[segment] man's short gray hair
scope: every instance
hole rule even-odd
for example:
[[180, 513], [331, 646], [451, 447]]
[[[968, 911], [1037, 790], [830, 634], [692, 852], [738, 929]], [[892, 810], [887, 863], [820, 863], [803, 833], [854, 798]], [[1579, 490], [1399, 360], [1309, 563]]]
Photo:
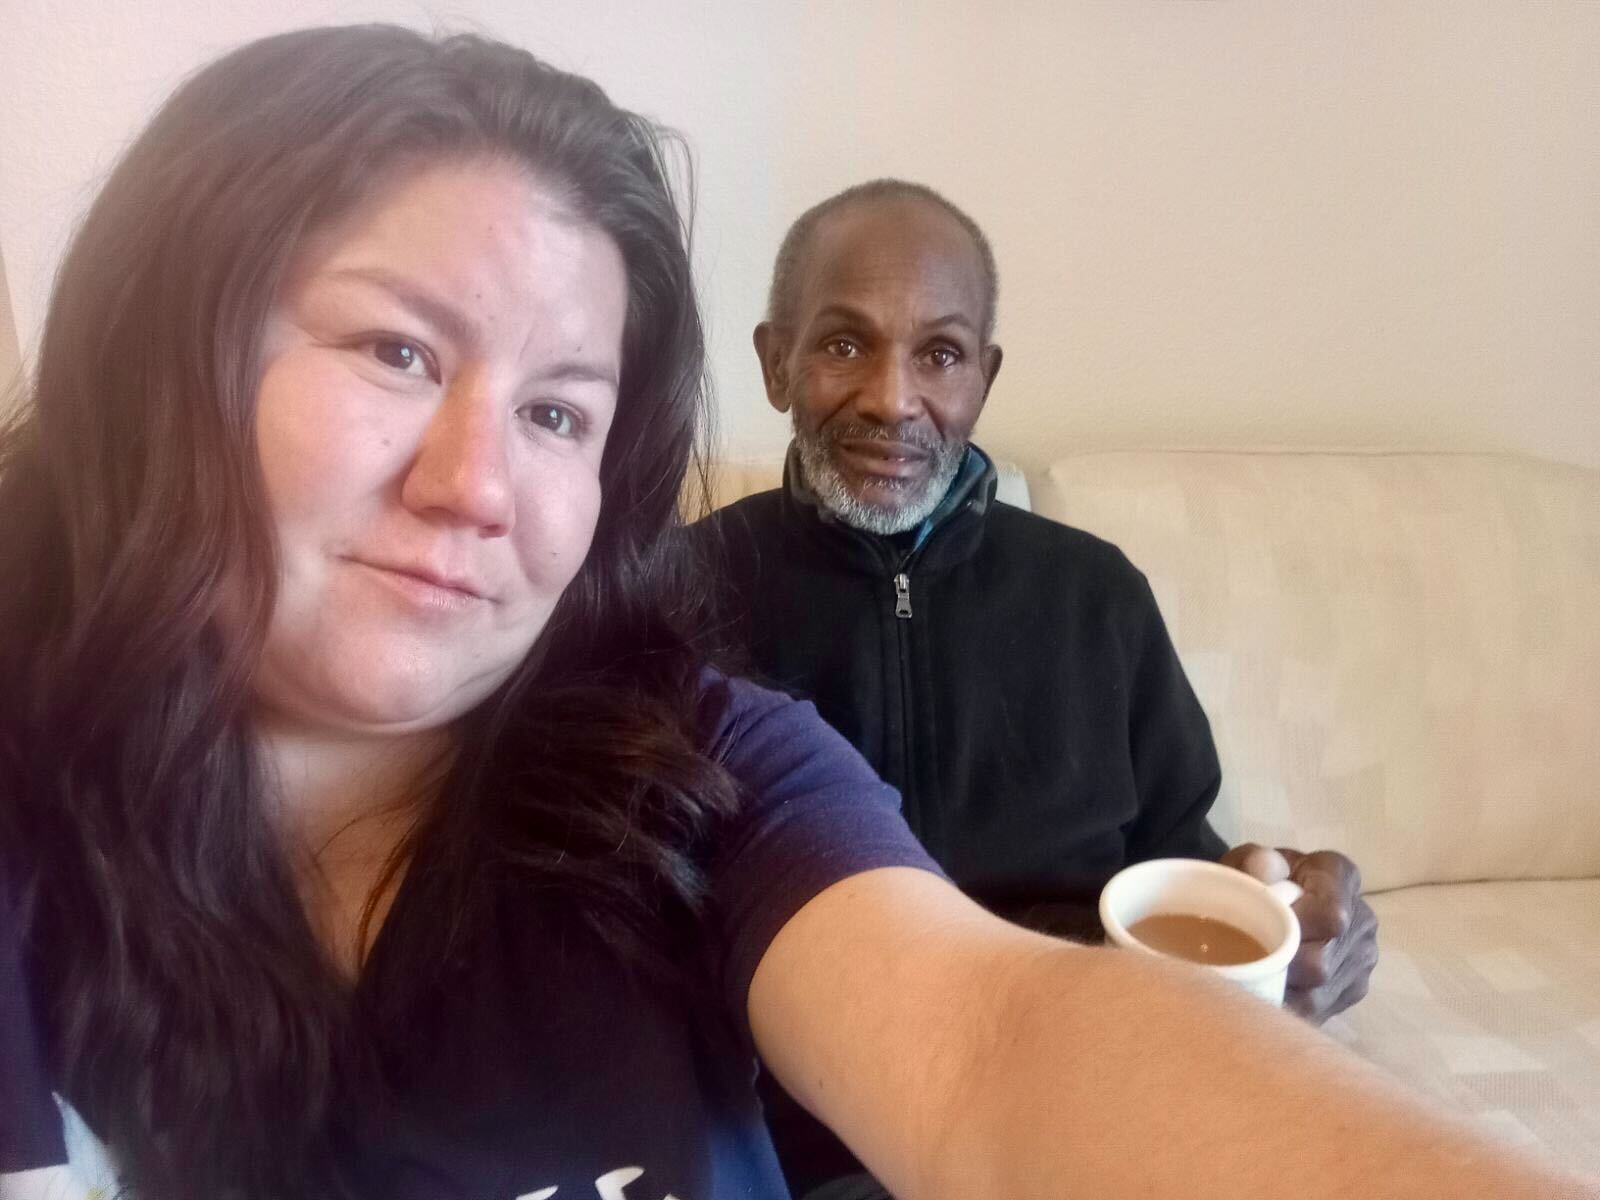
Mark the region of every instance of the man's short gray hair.
[[815, 232], [825, 218], [857, 203], [914, 200], [931, 204], [955, 220], [971, 238], [978, 253], [983, 274], [985, 308], [982, 325], [983, 342], [992, 340], [997, 316], [998, 275], [994, 254], [984, 233], [969, 216], [941, 194], [926, 185], [892, 178], [880, 178], [849, 187], [806, 210], [789, 228], [778, 250], [769, 290], [767, 320], [782, 330], [792, 327], [800, 283], [800, 265], [808, 251]]

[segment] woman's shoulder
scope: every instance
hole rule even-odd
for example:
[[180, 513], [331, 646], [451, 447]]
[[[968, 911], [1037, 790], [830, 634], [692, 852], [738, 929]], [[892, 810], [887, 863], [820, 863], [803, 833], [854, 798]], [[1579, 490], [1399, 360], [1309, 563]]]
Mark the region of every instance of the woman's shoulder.
[[700, 676], [701, 692], [709, 707], [713, 719], [712, 738], [713, 745], [735, 735], [772, 714], [802, 708], [804, 703], [779, 690], [763, 686], [749, 679], [729, 674], [715, 667], [702, 668]]
[[841, 772], [866, 783], [879, 784], [876, 776], [852, 745], [823, 720], [813, 704], [752, 681], [707, 668], [700, 679], [708, 710], [708, 753], [739, 776], [739, 766], [759, 762], [773, 769], [807, 769], [806, 775], [821, 771]]
[[722, 933], [714, 943], [727, 948], [722, 972], [729, 1010], [741, 1024], [745, 1021], [748, 989], [756, 968], [775, 935], [806, 903], [839, 880], [882, 867], [910, 867], [940, 873], [902, 819], [898, 793], [882, 781], [851, 744], [823, 721], [812, 704], [745, 680], [709, 671], [702, 677], [705, 694], [715, 715], [709, 753], [733, 776], [741, 801], [736, 818], [721, 828], [709, 858], [714, 915]]
[[[852, 864], [855, 870], [877, 865], [916, 865], [935, 869], [901, 817], [899, 792], [882, 781], [856, 748], [822, 719], [813, 705], [746, 680], [713, 673], [704, 682], [720, 714], [709, 752], [733, 778], [741, 799], [736, 820], [724, 829], [723, 852], [740, 851], [757, 841], [796, 857]], [[771, 837], [781, 827], [783, 837]]]

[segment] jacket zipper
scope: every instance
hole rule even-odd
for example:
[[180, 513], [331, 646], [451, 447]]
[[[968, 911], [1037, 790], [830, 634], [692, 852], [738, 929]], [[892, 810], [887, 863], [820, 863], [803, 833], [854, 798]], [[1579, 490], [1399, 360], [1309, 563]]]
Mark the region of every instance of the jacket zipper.
[[[913, 632], [909, 624], [898, 624], [912, 619], [910, 572], [932, 541], [944, 534], [944, 528], [934, 530], [928, 542], [900, 557], [897, 562], [887, 555], [880, 561], [890, 568], [889, 579], [894, 589], [895, 601], [894, 612], [899, 671], [898, 689], [901, 732], [901, 793], [908, 819], [936, 856], [942, 853], [942, 830], [923, 808], [923, 799], [916, 775], [916, 735], [913, 723], [914, 713], [911, 651], [909, 641]], [[963, 508], [971, 509], [970, 499]]]
[[896, 598], [895, 607], [895, 616], [900, 619], [909, 619], [913, 616], [910, 597], [910, 582], [908, 573], [902, 570], [896, 573], [893, 577]]
[[[914, 560], [919, 558], [926, 546], [919, 546], [901, 558], [891, 579], [895, 594], [895, 618], [910, 620], [913, 615], [911, 601], [909, 568]], [[969, 500], [962, 505], [962, 512], [971, 509], [973, 502]], [[936, 529], [932, 536], [937, 538], [943, 529]]]
[[914, 829], [923, 829], [925, 816], [918, 779], [914, 717], [911, 640], [914, 631], [911, 625], [912, 609], [910, 599], [910, 569], [914, 553], [885, 564], [891, 567], [890, 579], [895, 595], [893, 637], [896, 644], [898, 708], [899, 712], [902, 795], [907, 817]]

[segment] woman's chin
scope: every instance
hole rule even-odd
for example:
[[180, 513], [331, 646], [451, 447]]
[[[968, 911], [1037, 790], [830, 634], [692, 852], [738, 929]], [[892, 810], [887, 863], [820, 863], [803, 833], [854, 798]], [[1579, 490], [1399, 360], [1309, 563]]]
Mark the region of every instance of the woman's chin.
[[274, 724], [292, 724], [307, 732], [318, 731], [348, 735], [402, 735], [442, 728], [472, 709], [492, 692], [498, 681], [460, 680], [429, 673], [420, 677], [414, 672], [362, 673], [326, 680], [326, 685], [313, 691], [266, 689], [261, 696], [262, 706]]

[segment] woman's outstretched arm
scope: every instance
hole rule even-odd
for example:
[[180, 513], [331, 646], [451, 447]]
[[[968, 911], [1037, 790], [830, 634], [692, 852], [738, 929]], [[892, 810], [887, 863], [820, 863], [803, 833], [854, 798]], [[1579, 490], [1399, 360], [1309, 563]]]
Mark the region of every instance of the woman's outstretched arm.
[[829, 887], [798, 912], [774, 939], [755, 975], [747, 1001], [758, 1048], [783, 1085], [839, 1134], [895, 1195], [905, 1200], [1049, 1200], [1075, 1196], [1335, 1200], [1549, 1200], [1600, 1195], [1600, 1189], [1538, 1157], [1495, 1143], [1465, 1123], [1434, 1110], [1324, 1036], [1197, 968], [1117, 951], [1074, 947], [994, 919], [936, 875], [893, 867], [864, 873]]

